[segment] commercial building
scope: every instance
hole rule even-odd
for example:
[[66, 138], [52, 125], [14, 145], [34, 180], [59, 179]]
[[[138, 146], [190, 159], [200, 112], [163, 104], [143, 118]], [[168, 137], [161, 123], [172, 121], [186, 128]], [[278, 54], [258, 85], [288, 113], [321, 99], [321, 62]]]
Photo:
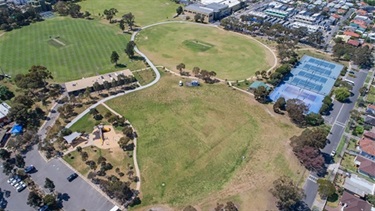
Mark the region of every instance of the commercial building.
[[295, 28], [299, 28], [304, 27], [302, 28], [307, 28], [308, 32], [313, 33], [319, 30], [320, 27], [317, 25], [313, 25], [299, 22], [295, 22], [290, 25]]
[[200, 16], [204, 17], [204, 21], [202, 22], [210, 22], [214, 21], [214, 10], [210, 8], [196, 4], [190, 4], [184, 8], [184, 14], [188, 16], [193, 19], [195, 18], [193, 17], [197, 14], [202, 15]]
[[297, 15], [293, 17], [296, 19], [294, 20], [302, 23], [311, 24], [315, 23], [315, 22], [317, 18], [317, 16], [312, 15], [314, 16], [301, 15]]
[[270, 16], [279, 18], [284, 19], [288, 16], [289, 12], [281, 10], [269, 8], [265, 10], [264, 13]]

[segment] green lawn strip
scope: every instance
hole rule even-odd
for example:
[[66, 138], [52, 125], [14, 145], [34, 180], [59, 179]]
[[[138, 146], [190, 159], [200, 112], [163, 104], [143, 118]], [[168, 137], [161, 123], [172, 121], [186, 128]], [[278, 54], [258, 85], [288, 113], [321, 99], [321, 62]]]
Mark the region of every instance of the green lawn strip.
[[352, 172], [356, 172], [356, 170], [357, 170], [354, 162], [355, 156], [345, 153], [343, 157], [341, 162], [341, 166], [345, 169]]
[[169, 0], [128, 0], [124, 1], [110, 0], [88, 0], [79, 2], [82, 7], [82, 11], [88, 11], [94, 16], [99, 17], [99, 14], [102, 15], [104, 10], [107, 9], [114, 8], [118, 10], [115, 18], [120, 18], [126, 13], [131, 12], [135, 17], [136, 25], [144, 26], [153, 23], [159, 22], [163, 20], [172, 19], [176, 12], [176, 9], [179, 5]]
[[348, 149], [349, 150], [356, 151], [356, 146], [357, 140], [353, 139], [352, 138], [349, 142], [347, 150]]
[[147, 69], [145, 70], [133, 72], [134, 77], [136, 78], [141, 85], [145, 85], [151, 82], [155, 79], [155, 74], [153, 70], [151, 69]]
[[[182, 23], [173, 23], [169, 24], [156, 26], [144, 30], [137, 36], [136, 41], [138, 48], [148, 56], [151, 60], [172, 70], [176, 70], [176, 65], [182, 62], [186, 65], [186, 69], [191, 71], [195, 66], [210, 71], [215, 71], [219, 78], [231, 80], [241, 80], [253, 76], [256, 71], [266, 70], [272, 66], [273, 60], [269, 58], [270, 52], [257, 42], [249, 38], [230, 32], [211, 27]], [[210, 46], [209, 50], [207, 46]]]
[[[178, 82], [181, 78], [165, 74], [153, 88], [140, 91], [135, 94], [132, 93], [112, 100], [106, 103], [112, 108], [126, 117], [139, 132], [138, 145], [138, 157], [142, 175], [142, 190], [143, 194], [142, 206], [158, 203], [166, 203], [174, 205], [180, 205], [195, 201], [221, 188], [242, 165], [244, 161], [253, 162], [253, 171], [275, 174], [293, 175], [290, 165], [284, 154], [275, 154], [271, 156], [268, 152], [264, 159], [256, 159], [251, 156], [259, 152], [268, 141], [261, 138], [262, 123], [254, 119], [262, 118], [267, 125], [278, 124], [261, 107], [253, 105], [249, 107], [247, 97], [239, 92], [234, 92], [225, 85], [209, 85], [203, 84], [199, 87], [179, 87]], [[272, 140], [273, 145], [280, 143], [276, 140]], [[279, 129], [279, 125], [275, 126], [274, 131]], [[285, 132], [293, 130], [289, 127], [287, 131], [281, 130]], [[282, 140], [282, 145], [286, 144]], [[226, 96], [225, 98], [217, 96]]]
[[370, 86], [370, 89], [367, 95], [366, 101], [372, 104], [375, 103], [375, 88], [372, 86]]
[[[112, 51], [117, 51], [120, 56], [119, 63], [125, 64], [130, 69], [137, 69], [145, 67], [144, 63], [140, 61], [134, 61], [130, 62], [123, 50], [125, 45], [130, 39], [130, 35], [119, 33], [119, 29], [115, 26], [107, 25], [94, 20], [74, 19], [66, 17], [56, 17], [15, 30], [8, 32], [2, 36], [2, 42], [0, 42], [0, 52], [7, 52], [0, 57], [0, 62], [5, 72], [14, 76], [18, 73], [25, 73], [33, 65], [44, 65], [51, 71], [57, 82], [67, 81], [109, 72], [120, 70], [110, 63], [110, 55]], [[65, 46], [53, 40], [54, 39], [64, 42]]]
[[345, 144], [346, 138], [347, 137], [343, 136], [342, 137], [336, 150], [335, 161], [341, 153]]

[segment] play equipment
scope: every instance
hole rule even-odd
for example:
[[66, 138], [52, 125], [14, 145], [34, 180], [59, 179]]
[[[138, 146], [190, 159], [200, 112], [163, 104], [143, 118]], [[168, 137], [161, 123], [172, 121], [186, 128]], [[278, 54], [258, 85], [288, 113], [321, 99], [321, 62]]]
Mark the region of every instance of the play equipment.
[[101, 142], [102, 140], [102, 146], [104, 143], [104, 137], [103, 133], [111, 131], [111, 128], [105, 127], [101, 124], [97, 125], [97, 126], [100, 136]]

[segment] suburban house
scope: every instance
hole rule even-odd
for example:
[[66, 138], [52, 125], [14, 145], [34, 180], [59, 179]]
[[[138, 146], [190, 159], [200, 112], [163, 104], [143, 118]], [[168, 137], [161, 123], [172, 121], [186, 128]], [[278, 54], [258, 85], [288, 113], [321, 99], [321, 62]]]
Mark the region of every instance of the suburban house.
[[367, 114], [374, 116], [375, 116], [375, 105], [371, 104], [367, 106], [366, 113]]
[[374, 141], [375, 141], [375, 133], [370, 131], [366, 131], [363, 135], [364, 136]]
[[375, 126], [375, 117], [368, 115], [367, 115], [364, 120], [365, 123], [371, 125], [371, 126]]
[[344, 211], [371, 211], [372, 206], [367, 202], [353, 195], [346, 191], [345, 190], [340, 200], [340, 205], [342, 206], [341, 210]]
[[355, 163], [358, 167], [358, 172], [361, 174], [369, 177], [375, 179], [375, 162], [366, 158], [365, 158], [361, 156], [357, 156], [355, 160]]
[[374, 190], [375, 186], [374, 184], [369, 182], [366, 180], [361, 178], [356, 175], [353, 174], [345, 179], [344, 188], [344, 189], [353, 194], [357, 195], [361, 197], [365, 197], [365, 195], [370, 194], [374, 194]]
[[351, 45], [355, 47], [356, 47], [360, 46], [360, 42], [358, 40], [354, 40], [350, 39], [351, 40], [348, 40], [347, 44]]
[[363, 136], [359, 142], [360, 155], [362, 155], [362, 156], [372, 160], [375, 160], [375, 141], [371, 140], [373, 139], [368, 138], [365, 136]]

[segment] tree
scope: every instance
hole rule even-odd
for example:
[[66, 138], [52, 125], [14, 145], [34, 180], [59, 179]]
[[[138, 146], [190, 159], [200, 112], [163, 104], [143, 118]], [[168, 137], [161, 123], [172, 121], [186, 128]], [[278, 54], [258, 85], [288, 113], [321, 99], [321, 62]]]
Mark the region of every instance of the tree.
[[31, 206], [32, 207], [38, 207], [40, 206], [42, 202], [42, 198], [40, 197], [36, 191], [30, 191], [29, 196], [28, 194], [27, 204]]
[[285, 110], [286, 103], [285, 98], [281, 97], [280, 98], [279, 97], [273, 106], [273, 109], [275, 113], [280, 113], [280, 110]]
[[6, 162], [3, 162], [3, 173], [6, 173], [4, 174], [9, 175], [11, 172], [12, 174], [12, 171], [14, 167], [14, 165], [8, 161], [4, 161]]
[[112, 51], [111, 58], [110, 56], [111, 62], [111, 63], [115, 63], [115, 66], [117, 66], [117, 63], [119, 59], [119, 56], [117, 52], [116, 51]]
[[14, 97], [13, 91], [12, 93], [8, 88], [8, 87], [1, 85], [0, 86], [0, 98], [2, 101], [9, 100]]
[[123, 20], [126, 22], [130, 30], [133, 30], [133, 27], [135, 23], [135, 19], [134, 15], [130, 12], [131, 13], [128, 13], [122, 16]]
[[200, 71], [200, 68], [198, 67], [193, 67], [193, 70], [192, 71], [195, 76], [199, 75]]
[[361, 96], [365, 96], [367, 92], [367, 88], [368, 87], [364, 86], [360, 88], [359, 91], [359, 92]]
[[179, 6], [176, 10], [177, 16], [181, 14], [182, 14], [183, 10], [182, 6]]
[[130, 142], [130, 138], [126, 136], [125, 137], [121, 137], [119, 141], [118, 142], [118, 143], [120, 147], [120, 148], [124, 149], [129, 142]]
[[133, 131], [132, 127], [128, 126], [127, 126], [125, 127], [124, 127], [122, 131], [124, 135], [125, 135], [131, 139], [133, 139], [133, 135], [134, 137], [133, 132]]
[[307, 170], [312, 171], [319, 173], [323, 173], [325, 170], [325, 163], [324, 159], [319, 150], [313, 147], [308, 146], [304, 146], [301, 150], [295, 153], [300, 162], [304, 165]]
[[197, 13], [196, 15], [195, 13], [194, 20], [195, 22], [199, 22], [202, 18], [201, 14]]
[[10, 158], [11, 153], [5, 149], [3, 148], [1, 149], [0, 150], [0, 157], [2, 160], [6, 160]]
[[272, 194], [277, 200], [276, 204], [279, 209], [282, 210], [291, 210], [289, 211], [295, 210], [297, 209], [295, 209], [303, 198], [304, 198], [304, 193], [302, 189], [301, 189], [296, 185], [294, 183], [290, 178], [286, 176], [282, 176], [273, 182], [273, 187], [270, 191]]
[[293, 122], [299, 126], [305, 126], [306, 122], [304, 114], [308, 111], [308, 108], [302, 100], [296, 99], [288, 99], [286, 103], [286, 111], [287, 111], [289, 116]]
[[81, 152], [81, 155], [82, 161], [86, 161], [88, 158], [88, 153], [86, 152]]
[[54, 191], [55, 187], [54, 182], [48, 178], [46, 178], [45, 181], [44, 188], [49, 189], [51, 192]]
[[375, 195], [369, 194], [368, 193], [365, 197], [365, 200], [369, 202], [374, 208], [375, 205]]
[[106, 8], [103, 13], [105, 16], [106, 14], [106, 19], [109, 20], [110, 23], [112, 23], [112, 20], [113, 18], [116, 14], [118, 12], [117, 9], [113, 8], [112, 8], [108, 10]]
[[344, 102], [348, 99], [350, 95], [350, 91], [345, 87], [338, 87], [340, 88], [336, 88], [335, 91], [334, 90], [336, 100], [338, 100], [340, 102]]
[[15, 165], [19, 168], [24, 168], [25, 164], [25, 162], [23, 156], [19, 154], [18, 153], [15, 157]]
[[325, 179], [318, 179], [317, 182], [319, 186], [318, 191], [321, 197], [324, 198], [330, 197], [336, 193], [336, 189], [334, 184], [330, 181]]
[[135, 45], [134, 41], [129, 41], [126, 46], [125, 50], [124, 50], [126, 54], [127, 54], [129, 58], [133, 58], [135, 53], [134, 50], [134, 48], [136, 44]]
[[319, 114], [317, 114], [312, 112], [312, 113], [307, 114], [306, 117], [306, 121], [307, 125], [314, 126], [318, 126], [324, 124], [324, 120], [322, 116]]
[[255, 100], [259, 101], [257, 102], [265, 103], [267, 102], [268, 94], [269, 96], [269, 91], [266, 87], [262, 86], [257, 87], [254, 91], [254, 96]]
[[47, 204], [49, 208], [52, 209], [57, 207], [57, 203], [56, 198], [55, 196], [51, 194], [46, 194], [48, 195], [45, 195], [43, 199], [43, 202], [46, 206]]
[[177, 65], [176, 68], [176, 69], [180, 71], [180, 74], [184, 68], [185, 70], [185, 64], [183, 63], [181, 63]]
[[197, 211], [193, 206], [189, 205], [187, 206], [182, 210], [185, 211]]
[[125, 29], [125, 22], [122, 18], [119, 22], [119, 27], [123, 32]]
[[312, 147], [316, 149], [322, 149], [326, 146], [327, 142], [327, 137], [330, 131], [323, 127], [315, 127], [317, 128], [310, 129], [306, 129], [302, 132], [300, 136], [295, 136], [291, 138], [291, 146], [293, 147], [293, 151], [296, 152], [300, 151], [304, 146], [307, 146]]

